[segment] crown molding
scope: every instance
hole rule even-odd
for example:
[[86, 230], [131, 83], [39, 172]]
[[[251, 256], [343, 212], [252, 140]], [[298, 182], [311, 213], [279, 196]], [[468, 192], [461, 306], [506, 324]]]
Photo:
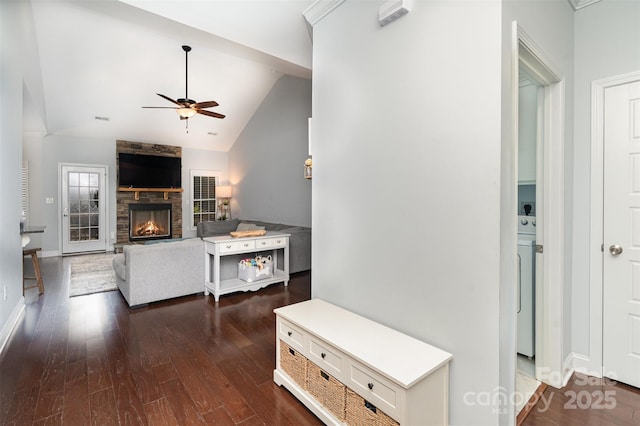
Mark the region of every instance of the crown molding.
[[578, 10], [585, 7], [595, 3], [602, 0], [569, 0], [569, 1], [574, 9], [574, 10]]
[[317, 0], [303, 11], [303, 15], [309, 25], [313, 26], [334, 10], [336, 8], [342, 4], [346, 0]]

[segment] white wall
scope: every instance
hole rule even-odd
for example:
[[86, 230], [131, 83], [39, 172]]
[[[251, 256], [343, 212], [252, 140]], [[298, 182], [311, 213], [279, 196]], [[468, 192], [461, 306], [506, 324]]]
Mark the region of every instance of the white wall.
[[[596, 80], [640, 70], [640, 2], [604, 0], [575, 12], [575, 70], [575, 123], [574, 176], [573, 255], [572, 320], [573, 351], [587, 358], [591, 356], [589, 346], [591, 329], [590, 324], [589, 295], [590, 207], [591, 115], [591, 83]], [[601, 366], [593, 365], [591, 369], [596, 370]]]
[[258, 220], [302, 226], [311, 226], [311, 181], [303, 179], [303, 164], [308, 155], [308, 119], [311, 115], [311, 81], [297, 77], [283, 76], [276, 83], [259, 107], [229, 152], [229, 180], [233, 187], [233, 196], [231, 204], [232, 217], [237, 218]]
[[[39, 64], [29, 64], [29, 58], [34, 58], [37, 47], [34, 43], [30, 2], [0, 2], [0, 90], [0, 274], [0, 350], [5, 342], [16, 320], [24, 305], [22, 294], [22, 247], [19, 226], [21, 215], [21, 190], [22, 140], [23, 95], [25, 88], [33, 88], [35, 106], [40, 110], [42, 105], [38, 90], [41, 85]], [[6, 287], [6, 298], [3, 296]]]
[[411, 13], [382, 28], [377, 21], [379, 2], [347, 1], [314, 26], [313, 118], [314, 122], [313, 239], [312, 296], [325, 299], [453, 353], [450, 378], [450, 424], [497, 424], [497, 407], [477, 402], [480, 391], [499, 397], [500, 341], [500, 297], [501, 23], [500, 2], [415, 2]]

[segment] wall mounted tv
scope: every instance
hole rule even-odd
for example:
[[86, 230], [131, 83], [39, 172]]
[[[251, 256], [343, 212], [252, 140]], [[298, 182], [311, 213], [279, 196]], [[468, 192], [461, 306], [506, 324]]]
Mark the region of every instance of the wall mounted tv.
[[150, 155], [123, 153], [118, 153], [118, 187], [143, 188], [181, 188], [181, 158]]

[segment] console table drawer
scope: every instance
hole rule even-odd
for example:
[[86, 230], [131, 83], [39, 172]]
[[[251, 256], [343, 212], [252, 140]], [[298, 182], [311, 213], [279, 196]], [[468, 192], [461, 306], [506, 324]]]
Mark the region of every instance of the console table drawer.
[[344, 366], [344, 355], [339, 351], [335, 349], [323, 341], [311, 337], [310, 341], [309, 354], [308, 358], [322, 369], [330, 373], [332, 376], [341, 381], [345, 381]]
[[277, 327], [280, 338], [296, 350], [304, 353], [304, 337], [305, 335], [302, 330], [291, 324], [286, 321], [277, 318]]
[[220, 244], [219, 249], [220, 253], [228, 253], [238, 251], [242, 251], [251, 250], [255, 248], [255, 240], [247, 240], [243, 241], [224, 242]]
[[256, 248], [259, 249], [265, 248], [264, 249], [270, 248], [283, 247], [286, 245], [286, 241], [284, 237], [278, 237], [274, 238], [268, 238], [256, 240]]
[[384, 379], [359, 363], [351, 362], [349, 368], [349, 374], [347, 386], [355, 391], [365, 399], [379, 408], [386, 413], [392, 416], [397, 413], [399, 400], [402, 390], [392, 383]]

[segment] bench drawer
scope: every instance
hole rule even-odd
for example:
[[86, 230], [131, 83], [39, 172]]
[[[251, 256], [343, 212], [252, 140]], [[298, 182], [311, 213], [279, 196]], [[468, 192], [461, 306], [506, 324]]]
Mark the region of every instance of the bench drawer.
[[344, 381], [345, 377], [344, 370], [344, 364], [345, 356], [339, 351], [321, 340], [310, 337], [309, 358], [310, 360], [321, 368], [326, 371], [339, 380]]
[[285, 342], [290, 346], [296, 350], [305, 353], [304, 340], [305, 333], [302, 330], [286, 321], [279, 318], [277, 320], [277, 327], [279, 338]]
[[386, 413], [392, 416], [397, 415], [399, 401], [402, 390], [395, 385], [363, 365], [352, 361], [349, 366], [349, 376], [347, 386], [355, 391], [359, 394], [367, 401], [373, 404]]

